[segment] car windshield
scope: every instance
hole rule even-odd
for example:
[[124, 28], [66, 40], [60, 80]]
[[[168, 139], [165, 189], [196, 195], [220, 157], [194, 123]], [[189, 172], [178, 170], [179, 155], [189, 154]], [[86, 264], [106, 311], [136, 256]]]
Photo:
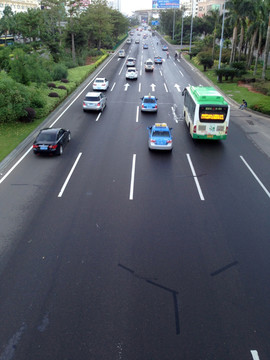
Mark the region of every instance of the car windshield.
[[97, 101], [95, 102], [99, 101], [99, 98], [98, 97], [90, 96], [88, 97], [87, 98], [86, 96], [85, 101]]
[[128, 72], [135, 72], [137, 70], [135, 69], [128, 69]]
[[155, 130], [154, 132], [153, 130], [152, 136], [155, 137], [170, 137], [170, 135], [169, 131], [159, 131]]
[[40, 133], [37, 139], [38, 142], [51, 142], [55, 141], [56, 137], [56, 134], [54, 133]]
[[148, 62], [145, 64], [149, 65], [152, 65], [152, 62]]
[[150, 98], [146, 98], [142, 101], [145, 103], [156, 103], [155, 99]]

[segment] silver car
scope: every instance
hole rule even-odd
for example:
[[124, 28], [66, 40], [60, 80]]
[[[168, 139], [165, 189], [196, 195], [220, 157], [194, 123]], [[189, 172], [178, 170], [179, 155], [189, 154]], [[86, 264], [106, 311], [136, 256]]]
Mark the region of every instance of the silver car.
[[90, 110], [97, 111], [103, 111], [106, 105], [107, 98], [106, 97], [102, 92], [88, 92], [85, 97], [85, 98], [83, 102], [83, 111], [92, 111]]

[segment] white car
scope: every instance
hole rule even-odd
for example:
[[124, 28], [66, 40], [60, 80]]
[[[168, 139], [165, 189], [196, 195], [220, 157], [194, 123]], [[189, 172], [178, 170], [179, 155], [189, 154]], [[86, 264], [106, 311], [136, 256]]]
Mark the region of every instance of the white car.
[[93, 90], [107, 90], [109, 86], [109, 81], [105, 78], [96, 78], [93, 84]]
[[154, 69], [154, 62], [150, 59], [148, 59], [145, 63], [145, 71], [153, 71]]
[[127, 44], [131, 44], [132, 41], [129, 37], [126, 42]]
[[127, 67], [126, 75], [126, 79], [137, 79], [138, 77], [138, 72], [136, 68], [134, 67], [129, 67], [128, 69]]
[[128, 58], [126, 62], [126, 66], [129, 67], [130, 66], [131, 67], [135, 67], [136, 63], [136, 59], [131, 57], [129, 58]]

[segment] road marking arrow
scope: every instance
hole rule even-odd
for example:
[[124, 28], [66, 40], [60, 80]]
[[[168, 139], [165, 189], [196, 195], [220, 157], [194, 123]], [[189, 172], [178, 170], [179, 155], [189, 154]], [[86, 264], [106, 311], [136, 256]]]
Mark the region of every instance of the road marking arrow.
[[151, 86], [152, 90], [153, 93], [155, 90], [156, 85], [154, 84], [149, 85]]
[[124, 86], [125, 89], [123, 90], [127, 91], [127, 90], [130, 85], [129, 85], [127, 82]]
[[179, 93], [180, 92], [181, 92], [180, 86], [177, 84], [176, 85], [175, 83], [174, 88], [175, 86]]

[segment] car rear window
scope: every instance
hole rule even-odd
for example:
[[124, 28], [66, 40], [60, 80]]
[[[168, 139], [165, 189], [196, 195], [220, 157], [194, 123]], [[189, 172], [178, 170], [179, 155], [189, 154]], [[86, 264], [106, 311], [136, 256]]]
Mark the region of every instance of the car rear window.
[[105, 81], [101, 79], [98, 79], [94, 81], [97, 83], [103, 83]]
[[153, 131], [152, 136], [155, 137], [170, 137], [170, 135], [169, 131]]
[[56, 137], [56, 134], [54, 133], [40, 133], [37, 139], [38, 142], [45, 141], [53, 141], [51, 142], [55, 141]]
[[150, 98], [145, 98], [143, 102], [146, 103], [155, 103], [156, 101], [154, 99]]
[[154, 63], [150, 62], [145, 63], [148, 65], [152, 65]]
[[88, 97], [87, 98], [86, 96], [85, 101], [99, 101], [100, 100], [99, 97], [95, 96], [97, 97], [91, 96]]

